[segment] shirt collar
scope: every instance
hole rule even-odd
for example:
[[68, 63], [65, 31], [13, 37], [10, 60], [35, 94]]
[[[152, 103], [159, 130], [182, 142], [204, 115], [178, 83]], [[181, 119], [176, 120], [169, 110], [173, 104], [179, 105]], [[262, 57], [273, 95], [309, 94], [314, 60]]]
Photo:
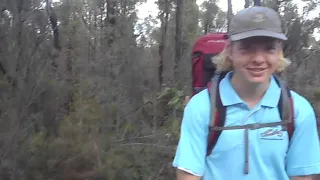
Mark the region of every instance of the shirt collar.
[[[242, 100], [234, 89], [231, 83], [231, 78], [233, 74], [233, 70], [232, 72], [227, 73], [225, 77], [221, 80], [219, 87], [220, 95], [222, 103], [225, 106], [236, 105], [234, 104], [244, 103], [244, 101]], [[281, 91], [280, 88], [275, 80], [273, 76], [272, 77], [271, 75], [270, 84], [266, 92], [260, 102], [261, 106], [273, 107], [277, 107], [280, 96]]]

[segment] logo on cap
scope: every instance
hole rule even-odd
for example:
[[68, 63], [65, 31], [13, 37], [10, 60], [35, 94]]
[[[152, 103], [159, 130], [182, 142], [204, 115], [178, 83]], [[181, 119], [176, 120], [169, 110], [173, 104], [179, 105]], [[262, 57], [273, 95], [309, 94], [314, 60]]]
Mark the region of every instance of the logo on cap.
[[253, 15], [252, 20], [252, 21], [256, 23], [260, 23], [264, 21], [265, 21], [266, 17], [265, 14], [261, 13], [257, 13]]

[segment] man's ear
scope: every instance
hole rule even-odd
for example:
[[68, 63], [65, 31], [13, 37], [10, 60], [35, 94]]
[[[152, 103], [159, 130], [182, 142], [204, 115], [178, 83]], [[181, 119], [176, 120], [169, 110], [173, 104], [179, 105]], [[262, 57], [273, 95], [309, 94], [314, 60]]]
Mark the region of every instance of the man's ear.
[[229, 60], [233, 60], [232, 53], [232, 44], [229, 40], [226, 45], [226, 49], [225, 47], [226, 51], [226, 56], [227, 56]]
[[281, 40], [280, 39], [278, 43], [280, 47], [283, 51], [284, 51], [286, 47], [285, 48], [285, 44], [286, 46], [285, 41]]

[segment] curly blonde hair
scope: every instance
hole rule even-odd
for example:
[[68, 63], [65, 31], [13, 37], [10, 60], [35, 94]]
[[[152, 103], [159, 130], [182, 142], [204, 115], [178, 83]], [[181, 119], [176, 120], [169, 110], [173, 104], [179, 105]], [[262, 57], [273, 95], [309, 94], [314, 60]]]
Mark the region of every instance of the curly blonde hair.
[[[215, 55], [212, 59], [212, 62], [216, 65], [217, 71], [229, 71], [233, 70], [233, 65], [231, 60], [229, 59], [227, 51], [227, 46], [221, 53], [216, 56]], [[276, 72], [278, 73], [284, 71], [291, 63], [292, 62], [288, 59], [284, 57], [283, 52], [284, 51], [281, 51], [279, 56], [278, 67], [276, 68]]]

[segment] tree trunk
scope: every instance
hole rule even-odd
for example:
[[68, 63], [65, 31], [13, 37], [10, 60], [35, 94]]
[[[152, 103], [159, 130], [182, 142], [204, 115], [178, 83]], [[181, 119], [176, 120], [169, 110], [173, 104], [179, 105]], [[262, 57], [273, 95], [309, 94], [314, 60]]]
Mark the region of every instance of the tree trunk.
[[228, 27], [228, 32], [229, 30], [229, 25], [233, 14], [232, 5], [232, 0], [228, 0], [228, 11], [227, 15]]
[[261, 6], [261, 0], [254, 0], [254, 6]]
[[158, 70], [159, 90], [160, 88], [160, 91], [163, 83], [163, 68], [164, 56], [164, 52], [166, 41], [166, 36], [168, 27], [169, 13], [169, 0], [165, 0], [164, 5], [164, 10], [161, 14], [160, 16], [161, 24], [161, 40], [159, 44], [159, 57], [160, 55]]
[[181, 60], [182, 48], [181, 49], [182, 41], [182, 24], [183, 18], [182, 20], [183, 12], [183, 0], [177, 0], [176, 3], [176, 25], [175, 42], [175, 56], [174, 73], [174, 79], [175, 83], [177, 83], [178, 75], [178, 65]]
[[115, 13], [116, 6], [116, 2], [113, 0], [106, 0], [107, 2], [107, 22], [109, 27], [111, 27], [111, 31], [108, 35], [107, 33], [108, 44], [108, 48], [109, 48], [113, 45], [115, 36], [115, 32], [113, 31], [115, 31], [113, 27], [116, 25], [116, 11]]
[[245, 3], [244, 8], [248, 8], [250, 5], [250, 0], [245, 0]]
[[65, 69], [66, 75], [66, 80], [71, 90], [67, 92], [67, 96], [64, 105], [65, 109], [68, 115], [70, 114], [71, 110], [72, 101], [73, 97], [72, 92], [72, 88], [73, 84], [72, 79], [72, 60], [73, 42], [72, 44], [73, 28], [71, 24], [70, 26], [70, 19], [72, 19], [71, 16], [73, 16], [71, 10], [71, 4], [70, 0], [67, 0], [67, 10], [68, 18], [66, 22], [66, 26], [68, 27], [67, 37], [66, 44], [67, 48], [66, 57], [66, 71]]

